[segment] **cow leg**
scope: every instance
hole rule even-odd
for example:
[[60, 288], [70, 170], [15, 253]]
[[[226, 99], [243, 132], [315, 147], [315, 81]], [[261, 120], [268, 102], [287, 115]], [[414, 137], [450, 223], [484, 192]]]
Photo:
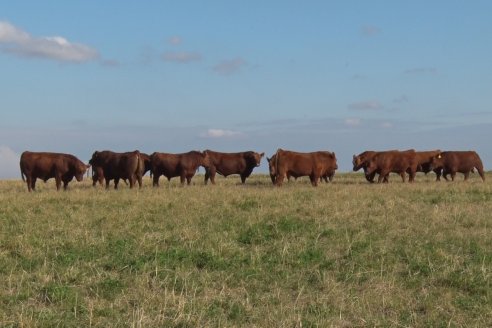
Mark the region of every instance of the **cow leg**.
[[406, 178], [405, 172], [400, 172], [400, 175], [402, 179], [403, 184], [404, 183]]
[[451, 172], [451, 180], [454, 181], [456, 174], [456, 172]]
[[446, 176], [450, 173], [448, 171], [444, 170], [443, 169], [442, 175], [446, 181], [449, 181], [448, 177]]
[[130, 188], [131, 190], [134, 186], [136, 181], [135, 175], [131, 175], [133, 176], [129, 176], [131, 177], [128, 179], [130, 184]]
[[469, 173], [471, 172], [465, 172], [464, 175], [464, 181], [467, 181], [469, 177]]
[[29, 174], [27, 177], [26, 175], [26, 181], [28, 189], [29, 192], [34, 191], [35, 191], [35, 184], [36, 178], [32, 178]]
[[107, 178], [105, 178], [105, 181], [106, 189], [109, 189], [110, 180]]
[[158, 187], [159, 185], [159, 181], [160, 175], [158, 174], [154, 174], [153, 177], [153, 187]]
[[209, 168], [206, 168], [205, 171], [204, 184], [207, 185], [210, 175]]
[[241, 180], [242, 184], [246, 184], [245, 183], [247, 176], [241, 175], [240, 178], [241, 176]]
[[63, 181], [63, 187], [65, 191], [67, 190], [69, 181], [65, 181], [67, 180]]
[[213, 167], [209, 169], [209, 174], [211, 183], [215, 185], [215, 181], [216, 171], [215, 167]]
[[387, 183], [386, 178], [388, 174], [389, 176], [389, 172], [383, 171], [382, 170], [379, 174], [378, 181], [378, 183], [384, 182]]
[[436, 181], [440, 181], [441, 174], [441, 170], [434, 170], [434, 171], [436, 175]]
[[33, 192], [34, 191], [36, 191], [36, 186], [37, 178], [35, 177], [31, 179], [33, 180], [32, 181], [31, 183]]
[[311, 175], [310, 178], [312, 185], [313, 186], [315, 187], [319, 185], [318, 184], [319, 177], [315, 175]]
[[61, 186], [61, 184], [62, 180], [60, 175], [59, 174], [55, 174], [56, 189], [59, 190], [60, 190]]
[[115, 190], [118, 189], [118, 185], [120, 178], [115, 178], [114, 181], [114, 188]]
[[277, 174], [275, 180], [275, 185], [280, 187], [282, 184], [285, 177], [285, 175], [283, 174]]
[[365, 177], [368, 182], [373, 183], [374, 183], [374, 179], [376, 174], [376, 172], [374, 172], [370, 174], [366, 174], [365, 172]]
[[192, 176], [188, 176], [186, 177], [187, 183], [187, 185], [190, 185], [191, 184]]
[[182, 173], [180, 177], [180, 181], [181, 185], [184, 185], [186, 177], [184, 173]]

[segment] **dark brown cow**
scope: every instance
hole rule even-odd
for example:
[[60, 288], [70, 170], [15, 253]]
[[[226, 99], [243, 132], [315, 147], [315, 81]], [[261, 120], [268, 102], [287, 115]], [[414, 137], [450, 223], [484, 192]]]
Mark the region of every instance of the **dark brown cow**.
[[[104, 175], [103, 171], [101, 167], [95, 168], [93, 167], [92, 171], [92, 175], [93, 185], [94, 187], [99, 182], [100, 185], [103, 185]], [[144, 165], [142, 167], [143, 170], [141, 174], [142, 178], [151, 168], [150, 161], [150, 157], [149, 155], [144, 153], [140, 153]], [[127, 186], [129, 181], [125, 178], [121, 179], [124, 181]]]
[[422, 172], [426, 174], [432, 171], [436, 174], [436, 181], [440, 181], [440, 180], [442, 169], [436, 167], [433, 171], [430, 166], [430, 165], [432, 158], [438, 155], [442, 151], [438, 150], [434, 150], [432, 151], [417, 151], [416, 154], [416, 159], [418, 164], [417, 168], [417, 172]]
[[57, 190], [60, 190], [62, 180], [65, 191], [66, 190], [70, 181], [75, 177], [78, 182], [82, 181], [85, 173], [90, 166], [85, 164], [76, 157], [70, 154], [42, 152], [32, 152], [26, 151], [21, 154], [20, 162], [21, 178], [27, 183], [28, 191], [35, 190], [36, 179], [40, 178], [45, 182], [51, 178], [55, 178]]
[[163, 175], [169, 180], [174, 177], [179, 176], [181, 184], [184, 184], [186, 178], [188, 186], [190, 184], [192, 178], [199, 167], [202, 166], [206, 169], [210, 166], [210, 162], [209, 155], [205, 152], [191, 151], [187, 153], [175, 154], [154, 152], [150, 157], [151, 163], [151, 173], [153, 176], [153, 186], [158, 186], [160, 176]]
[[259, 166], [264, 153], [259, 153], [252, 151], [233, 153], [229, 153], [217, 152], [209, 150], [205, 150], [209, 157], [210, 161], [210, 166], [206, 169], [205, 176], [205, 185], [209, 180], [215, 185], [215, 177], [216, 173], [226, 177], [233, 174], [239, 174], [241, 178], [241, 181], [244, 185], [246, 178], [250, 176], [254, 168]]
[[448, 181], [447, 175], [450, 174], [453, 182], [457, 172], [464, 173], [464, 180], [467, 180], [471, 171], [472, 173], [475, 167], [484, 182], [485, 178], [482, 162], [478, 154], [474, 151], [445, 151], [447, 152], [442, 152], [432, 158], [430, 165], [430, 169], [442, 169], [442, 176]]
[[117, 189], [120, 178], [124, 180], [128, 179], [131, 188], [133, 188], [137, 180], [141, 188], [142, 184], [142, 177], [145, 165], [144, 163], [144, 159], [138, 149], [132, 152], [118, 153], [105, 150], [107, 151], [95, 151], [89, 163], [93, 166], [93, 186], [97, 180], [101, 185], [104, 178], [107, 188], [109, 188], [109, 184], [111, 180], [114, 180], [114, 188]]
[[305, 153], [296, 152], [278, 149], [275, 155], [275, 185], [281, 186], [285, 177], [290, 176], [295, 178], [308, 175], [313, 186], [317, 186], [319, 179], [325, 176], [333, 178], [335, 170], [338, 169], [336, 156], [335, 153], [324, 151]]
[[375, 173], [379, 174], [378, 183], [386, 182], [390, 172], [397, 173], [401, 176], [403, 182], [405, 182], [405, 173], [409, 173], [409, 182], [413, 182], [416, 174], [418, 163], [416, 157], [416, 152], [413, 150], [408, 150], [406, 151], [392, 151], [380, 152], [374, 155], [369, 161], [366, 172], [366, 175], [371, 175]]

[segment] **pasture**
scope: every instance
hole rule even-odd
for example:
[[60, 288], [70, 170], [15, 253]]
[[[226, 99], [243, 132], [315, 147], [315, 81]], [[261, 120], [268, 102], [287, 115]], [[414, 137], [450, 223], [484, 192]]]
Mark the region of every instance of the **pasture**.
[[434, 183], [434, 174], [418, 175], [415, 184], [402, 184], [399, 177], [392, 174], [388, 185], [368, 184], [361, 174], [335, 174], [334, 182], [313, 188], [305, 178], [274, 188], [268, 175], [254, 175], [242, 186], [238, 177], [217, 178], [217, 186], [203, 186], [203, 175], [195, 176], [190, 187], [180, 187], [178, 181], [161, 181], [161, 188], [152, 188], [150, 178], [146, 178], [142, 189], [131, 190], [122, 183], [118, 191], [92, 187], [89, 179], [70, 183], [68, 192], [56, 192], [53, 180], [38, 185], [38, 191], [29, 194], [23, 181], [0, 181], [0, 326], [13, 327], [111, 327], [348, 327], [359, 326], [432, 327], [492, 326], [492, 173], [484, 184], [475, 173], [467, 183], [458, 174], [458, 181]]

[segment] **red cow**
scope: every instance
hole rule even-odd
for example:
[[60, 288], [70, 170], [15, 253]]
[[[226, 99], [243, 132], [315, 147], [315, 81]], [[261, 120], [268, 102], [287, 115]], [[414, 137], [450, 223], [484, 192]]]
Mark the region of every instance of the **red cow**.
[[186, 181], [189, 186], [192, 178], [199, 167], [202, 166], [206, 169], [210, 166], [210, 159], [207, 152], [191, 151], [187, 153], [175, 154], [154, 152], [150, 157], [151, 163], [151, 173], [153, 176], [153, 186], [158, 186], [160, 176], [163, 175], [169, 180], [174, 177], [180, 176], [181, 185]]
[[93, 185], [95, 185], [97, 180], [101, 185], [104, 178], [106, 184], [106, 188], [109, 188], [109, 184], [111, 180], [114, 180], [114, 188], [117, 189], [120, 178], [124, 180], [128, 179], [131, 188], [138, 182], [140, 188], [142, 185], [142, 176], [145, 168], [144, 159], [138, 150], [132, 152], [118, 153], [105, 150], [107, 151], [95, 151], [89, 163], [93, 166]]
[[303, 176], [309, 176], [313, 186], [317, 186], [319, 179], [325, 176], [333, 178], [335, 170], [338, 169], [335, 153], [324, 151], [320, 151], [308, 153], [304, 153], [289, 151], [278, 149], [275, 155], [275, 185], [281, 186], [285, 177], [290, 176], [295, 178]]
[[55, 178], [57, 191], [59, 190], [62, 182], [65, 190], [67, 189], [69, 183], [75, 177], [78, 182], [82, 181], [85, 173], [90, 166], [85, 164], [76, 157], [70, 154], [43, 152], [32, 152], [26, 151], [21, 154], [20, 163], [21, 177], [27, 184], [29, 193], [35, 189], [36, 180], [39, 178], [45, 182], [51, 178]]
[[205, 150], [210, 159], [210, 166], [206, 169], [205, 178], [205, 184], [207, 184], [209, 178], [214, 185], [216, 172], [225, 177], [234, 174], [239, 174], [241, 178], [241, 181], [244, 185], [246, 178], [250, 176], [254, 168], [259, 166], [264, 153], [259, 153], [252, 151], [233, 153], [229, 153], [217, 152], [209, 150]]
[[448, 181], [447, 175], [450, 174], [453, 182], [457, 172], [464, 173], [464, 180], [467, 180], [471, 171], [472, 173], [475, 167], [484, 182], [485, 178], [482, 162], [478, 154], [474, 151], [446, 151], [439, 154], [432, 158], [430, 165], [430, 169], [442, 169], [443, 177]]

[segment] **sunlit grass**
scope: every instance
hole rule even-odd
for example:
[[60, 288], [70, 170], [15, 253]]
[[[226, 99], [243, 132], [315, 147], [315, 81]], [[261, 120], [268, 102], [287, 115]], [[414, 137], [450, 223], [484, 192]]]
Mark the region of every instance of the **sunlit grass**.
[[70, 184], [69, 192], [56, 192], [53, 182], [38, 185], [39, 192], [29, 193], [21, 181], [0, 181], [0, 326], [95, 326], [175, 327], [228, 326], [260, 327], [293, 326], [489, 326], [492, 322], [491, 281], [492, 259], [492, 176], [483, 184], [476, 175], [468, 182], [433, 183], [434, 176], [418, 176], [416, 184], [402, 184], [395, 175], [388, 185], [368, 184], [360, 174], [336, 175], [334, 182], [313, 188], [306, 178], [274, 188], [267, 175], [255, 175], [243, 186], [237, 176], [218, 180], [215, 186], [203, 186], [203, 176], [196, 176], [191, 187], [181, 187], [177, 181], [162, 181], [160, 188], [152, 188], [149, 178], [141, 190], [121, 186], [121, 190], [93, 189], [88, 181]]

